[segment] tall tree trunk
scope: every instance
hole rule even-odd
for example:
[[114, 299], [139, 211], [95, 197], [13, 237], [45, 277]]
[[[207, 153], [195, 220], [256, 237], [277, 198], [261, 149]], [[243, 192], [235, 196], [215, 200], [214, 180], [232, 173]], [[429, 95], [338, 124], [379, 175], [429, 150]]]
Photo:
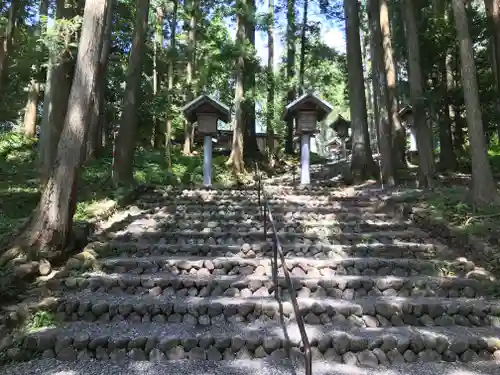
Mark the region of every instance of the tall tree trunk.
[[[286, 34], [287, 56], [286, 75], [288, 87], [287, 98], [287, 104], [296, 99], [295, 76], [295, 56], [296, 52], [295, 37], [295, 0], [287, 0], [287, 27]], [[287, 120], [287, 127], [285, 145], [285, 152], [288, 154], [294, 154], [294, 144], [293, 140], [294, 130], [294, 120], [291, 118]]]
[[13, 43], [14, 32], [16, 23], [16, 18], [18, 10], [19, 4], [20, 6], [19, 0], [14, 0], [10, 1], [7, 23], [5, 30], [1, 33], [0, 38], [0, 93], [4, 94], [3, 91], [5, 88], [6, 81], [8, 76], [7, 73], [9, 58], [12, 49]]
[[86, 0], [85, 11], [77, 58], [77, 63], [73, 82], [68, 102], [68, 110], [54, 163], [51, 169], [47, 183], [43, 190], [38, 207], [34, 212], [25, 230], [15, 242], [25, 246], [32, 250], [31, 255], [36, 257], [40, 254], [39, 250], [59, 250], [65, 247], [71, 231], [73, 215], [76, 204], [76, 183], [79, 173], [82, 157], [85, 152], [85, 140], [90, 122], [90, 111], [93, 94], [97, 84], [99, 62], [103, 40], [106, 12], [109, 1], [103, 0]]
[[[37, 64], [34, 68], [33, 76], [28, 89], [28, 96], [23, 121], [23, 127], [25, 135], [29, 137], [34, 137], [36, 133], [37, 113], [37, 109], [40, 95], [41, 77], [42, 68], [41, 64]], [[40, 38], [46, 27], [46, 20], [44, 21], [48, 14], [48, 0], [41, 0], [39, 7], [39, 17], [40, 17], [36, 35]], [[39, 59], [43, 60], [43, 47], [38, 43], [35, 48], [35, 52]]]
[[496, 188], [489, 163], [486, 144], [484, 136], [482, 117], [479, 98], [476, 69], [473, 54], [473, 46], [471, 36], [469, 30], [467, 17], [464, 0], [452, 0], [453, 11], [457, 33], [457, 39], [460, 50], [461, 72], [463, 90], [466, 109], [466, 114], [471, 148], [472, 168], [472, 187], [471, 191], [473, 201], [480, 206], [488, 206], [494, 203], [500, 203], [500, 196]]
[[[484, 2], [488, 17], [492, 36], [492, 41], [491, 45], [494, 59], [492, 69], [494, 75], [497, 94], [496, 97], [496, 103], [497, 115], [500, 119], [500, 7], [499, 0], [484, 0]], [[500, 140], [500, 122], [498, 122], [497, 129], [497, 133]]]
[[359, 1], [344, 1], [344, 11], [346, 22], [347, 57], [348, 73], [348, 85], [352, 131], [352, 149], [351, 170], [355, 181], [359, 182], [377, 175], [376, 170], [376, 166], [373, 159], [370, 147], [368, 128], [366, 102], [360, 38]]
[[[163, 49], [164, 39], [163, 33], [164, 15], [164, 10], [162, 6], [156, 6], [156, 18], [154, 39], [153, 46], [154, 53], [153, 58], [153, 95], [157, 97], [161, 81], [161, 75], [159, 71], [159, 63], [160, 53]], [[161, 131], [160, 122], [155, 114], [153, 120], [152, 135], [151, 139], [151, 143], [154, 148], [158, 148], [163, 143], [162, 138], [163, 132]]]
[[457, 159], [453, 149], [452, 130], [452, 125], [453, 107], [451, 103], [454, 87], [454, 82], [451, 64], [451, 55], [447, 53], [441, 66], [442, 74], [442, 83], [445, 89], [444, 91], [442, 111], [443, 115], [443, 121], [440, 121], [439, 128], [440, 152], [440, 168], [446, 171], [454, 171], [457, 167]]
[[410, 96], [413, 112], [413, 125], [416, 129], [417, 137], [417, 143], [419, 158], [419, 181], [420, 185], [430, 188], [434, 185], [433, 180], [435, 171], [430, 133], [430, 129], [427, 122], [423, 92], [423, 79], [421, 70], [420, 49], [417, 22], [414, 7], [414, 2], [411, 0], [403, 0], [402, 4], [402, 8], [406, 32], [406, 36], [408, 56], [410, 91]]
[[109, 58], [111, 47], [112, 25], [114, 6], [114, 0], [108, 0], [108, 7], [107, 11], [104, 37], [99, 64], [97, 85], [93, 100], [93, 110], [91, 114], [91, 120], [89, 132], [89, 136], [87, 140], [86, 160], [99, 155], [102, 149], [102, 134], [103, 130], [101, 127], [106, 125], [104, 121], [103, 122], [105, 109], [104, 105], [106, 82], [106, 75], [108, 67]]
[[142, 62], [148, 23], [148, 19], [150, 0], [136, 0], [136, 19], [128, 65], [126, 80], [126, 84], [123, 101], [123, 108], [120, 121], [120, 128], [116, 141], [116, 180], [125, 184], [129, 184], [133, 183], [133, 163], [135, 151], [135, 140], [137, 129], [137, 112], [138, 106], [137, 99], [141, 81]]
[[[240, 48], [240, 55], [236, 58], [235, 81], [235, 117], [233, 131], [232, 147], [230, 156], [227, 164], [232, 166], [235, 173], [240, 173], [244, 171], [243, 146], [243, 134], [245, 127], [245, 117], [243, 111], [244, 89], [244, 64], [245, 60], [242, 48]], [[236, 38], [236, 44], [237, 42], [241, 47], [245, 41], [246, 37], [244, 14], [244, 9], [245, 7], [244, 0], [238, 0], [237, 6], [238, 10], [236, 17], [236, 25], [237, 29]]]
[[269, 0], [268, 3], [269, 10], [267, 28], [268, 50], [267, 73], [267, 109], [266, 124], [267, 146], [269, 154], [272, 155], [274, 151], [274, 138], [272, 137], [274, 134], [273, 124], [274, 118], [274, 102], [275, 92], [274, 69], [274, 0]]
[[173, 109], [173, 100], [174, 78], [174, 66], [176, 59], [176, 38], [175, 36], [177, 24], [177, 14], [178, 2], [174, 0], [173, 6], [173, 10], [171, 22], [170, 35], [169, 57], [168, 72], [168, 97], [165, 139], [165, 153], [167, 170], [171, 171], [172, 166], [171, 157], [171, 143], [172, 131]]
[[303, 9], [303, 17], [301, 33], [301, 45], [300, 56], [299, 79], [299, 89], [301, 94], [305, 93], [304, 81], [305, 71], [305, 61], [307, 42], [307, 34], [308, 6], [309, 0], [304, 0]]
[[361, 37], [362, 43], [361, 42], [362, 50], [363, 74], [363, 78], [365, 85], [365, 92], [366, 102], [367, 116], [369, 135], [370, 147], [372, 154], [375, 148], [374, 142], [376, 139], [375, 112], [374, 114], [375, 107], [374, 104], [372, 79], [370, 75], [369, 64], [370, 60], [369, 53], [369, 44], [370, 42], [368, 32], [364, 32]]
[[368, 12], [373, 48], [373, 57], [372, 74], [379, 80], [373, 85], [376, 92], [378, 112], [379, 113], [378, 134], [378, 140], [381, 157], [381, 167], [382, 179], [385, 184], [391, 186], [395, 185], [394, 165], [392, 147], [392, 130], [388, 106], [388, 99], [389, 95], [388, 91], [383, 48], [382, 41], [383, 43], [380, 21], [380, 7], [379, 0], [369, 0], [368, 5]]
[[245, 127], [243, 143], [244, 143], [244, 157], [248, 160], [252, 160], [259, 156], [259, 151], [256, 138], [256, 133], [255, 96], [255, 79], [257, 64], [256, 57], [255, 42], [256, 20], [255, 22], [256, 12], [256, 7], [255, 0], [246, 0], [245, 17], [246, 45], [248, 46], [245, 50], [244, 75], [244, 107]]
[[[196, 28], [197, 26], [197, 12], [200, 5], [199, 0], [189, 0], [190, 7], [188, 10], [189, 18], [188, 22], [189, 28], [187, 38], [187, 51], [186, 74], [186, 101], [189, 102], [193, 100], [195, 95], [194, 94], [193, 78], [195, 59]], [[185, 120], [184, 125], [184, 140], [183, 153], [190, 156], [191, 152], [192, 127], [190, 122]]]
[[[44, 95], [43, 115], [40, 127], [40, 140], [39, 151], [40, 171], [42, 184], [46, 181], [51, 167], [56, 155], [57, 147], [63, 127], [68, 105], [68, 98], [70, 93], [73, 73], [75, 66], [75, 60], [69, 51], [59, 51], [56, 47], [49, 51], [49, 58]], [[74, 3], [64, 0], [56, 0], [56, 6], [55, 17], [56, 21], [63, 19], [69, 20], [77, 14]]]
[[382, 39], [382, 46], [384, 58], [384, 67], [387, 83], [388, 93], [387, 102], [389, 117], [392, 130], [392, 151], [394, 155], [393, 163], [397, 169], [405, 167], [405, 144], [406, 140], [404, 128], [401, 124], [399, 117], [396, 78], [396, 71], [391, 38], [391, 33], [389, 21], [389, 15], [388, 0], [379, 0], [380, 24]]

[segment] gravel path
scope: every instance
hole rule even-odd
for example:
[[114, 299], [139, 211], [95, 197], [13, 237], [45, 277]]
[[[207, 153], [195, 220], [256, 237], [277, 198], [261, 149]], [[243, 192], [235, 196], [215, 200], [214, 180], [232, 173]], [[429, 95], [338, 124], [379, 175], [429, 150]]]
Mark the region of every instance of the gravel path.
[[[170, 361], [166, 363], [138, 362], [129, 362], [117, 363], [88, 360], [68, 363], [51, 360], [28, 362], [0, 368], [0, 373], [8, 375], [189, 375], [294, 375], [302, 375], [305, 371], [299, 366], [293, 366], [286, 362], [278, 362], [263, 360], [244, 360], [213, 362], [207, 361]], [[417, 363], [396, 365], [389, 368], [380, 366], [375, 369], [365, 369], [354, 366], [314, 362], [313, 369], [313, 375], [457, 375], [500, 375], [500, 362], [488, 361], [471, 364], [455, 363]]]

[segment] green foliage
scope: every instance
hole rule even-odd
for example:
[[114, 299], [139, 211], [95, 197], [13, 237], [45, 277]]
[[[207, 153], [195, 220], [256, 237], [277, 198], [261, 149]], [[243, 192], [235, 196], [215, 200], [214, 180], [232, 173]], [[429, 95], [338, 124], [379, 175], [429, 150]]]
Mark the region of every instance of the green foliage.
[[[36, 141], [17, 133], [12, 132], [0, 135], [0, 173], [2, 177], [0, 181], [0, 238], [5, 235], [30, 214], [37, 204], [40, 196], [36, 158]], [[191, 185], [201, 183], [203, 179], [202, 174], [203, 156], [183, 156], [179, 147], [173, 147], [173, 153], [172, 158], [173, 166], [171, 175], [166, 173], [165, 158], [161, 150], [152, 151], [139, 145], [136, 151], [134, 163], [134, 176], [138, 183], [165, 185]], [[75, 220], [84, 221], [91, 218], [102, 203], [108, 200], [119, 200], [127, 191], [116, 187], [111, 178], [111, 169], [112, 161], [110, 157], [104, 157], [93, 161], [82, 168], [79, 187], [77, 210], [75, 214]], [[221, 185], [229, 185], [236, 182], [235, 178], [225, 165], [226, 156], [214, 156], [213, 183]]]
[[52, 313], [47, 311], [37, 311], [32, 315], [31, 315], [25, 325], [25, 331], [30, 332], [35, 332], [39, 330], [54, 327], [56, 323], [56, 319]]

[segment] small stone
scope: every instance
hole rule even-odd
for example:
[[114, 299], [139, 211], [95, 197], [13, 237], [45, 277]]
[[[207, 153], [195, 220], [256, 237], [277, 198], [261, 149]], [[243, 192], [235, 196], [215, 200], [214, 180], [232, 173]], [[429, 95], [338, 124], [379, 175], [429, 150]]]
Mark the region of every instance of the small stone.
[[45, 276], [49, 275], [52, 269], [49, 261], [45, 259], [41, 259], [39, 262], [39, 266], [38, 267], [40, 275]]
[[268, 336], [263, 340], [263, 344], [262, 345], [265, 351], [269, 354], [281, 347], [281, 341], [280, 339], [276, 337], [272, 337]]
[[470, 349], [467, 349], [461, 356], [461, 360], [464, 362], [473, 362], [479, 360], [479, 358], [478, 354], [474, 351]]
[[48, 349], [43, 351], [42, 356], [43, 359], [51, 359], [57, 357], [52, 349]]
[[139, 349], [141, 348], [133, 347], [128, 354], [129, 358], [134, 361], [145, 361], [148, 359], [144, 351], [145, 350]]
[[194, 360], [204, 360], [206, 359], [206, 355], [205, 350], [199, 347], [194, 347], [188, 352], [189, 359]]
[[418, 353], [418, 357], [424, 362], [433, 362], [441, 360], [441, 356], [435, 351], [430, 349], [426, 349]]
[[400, 364], [405, 363], [405, 359], [401, 353], [396, 349], [391, 349], [393, 350], [388, 351], [386, 355], [389, 360], [391, 364]]
[[57, 355], [57, 359], [61, 360], [62, 361], [75, 361], [77, 358], [77, 354], [76, 350], [73, 347], [69, 346], [68, 347], [62, 348], [58, 351]]
[[461, 354], [466, 351], [469, 347], [468, 339], [459, 337], [453, 340], [450, 345], [449, 348], [451, 351], [457, 354]]
[[356, 365], [358, 360], [356, 354], [351, 352], [347, 352], [342, 355], [342, 360], [345, 364], [354, 366]]
[[417, 361], [418, 358], [416, 354], [411, 350], [406, 350], [403, 355], [404, 358], [406, 362], [413, 362]]
[[218, 361], [223, 359], [222, 355], [218, 349], [213, 346], [210, 346], [206, 351], [206, 355], [208, 360], [213, 361]]
[[450, 350], [447, 350], [443, 352], [442, 357], [443, 360], [449, 362], [455, 362], [457, 359], [457, 357], [456, 353], [455, 353]]
[[167, 359], [166, 355], [159, 349], [158, 348], [154, 348], [150, 351], [149, 356], [149, 360], [153, 362], [165, 362]]
[[167, 351], [167, 358], [170, 360], [180, 360], [185, 358], [185, 352], [183, 347], [179, 345], [176, 346]]
[[108, 312], [109, 308], [109, 305], [105, 302], [98, 302], [92, 305], [92, 313], [96, 315], [98, 317]]
[[106, 349], [102, 347], [98, 347], [96, 350], [95, 355], [96, 359], [99, 360], [107, 360], [109, 359], [109, 355]]
[[373, 352], [368, 350], [363, 350], [365, 351], [360, 352], [357, 357], [360, 364], [364, 366], [370, 367], [374, 367], [378, 366], [379, 362], [378, 358], [377, 357]]
[[127, 357], [127, 353], [125, 349], [123, 348], [119, 349], [112, 350], [110, 354], [109, 353], [109, 357], [112, 361], [119, 362], [125, 361]]
[[[372, 351], [375, 356], [376, 356], [378, 360], [381, 365], [389, 365], [390, 363], [390, 362], [385, 352], [380, 348], [376, 348]], [[393, 348], [392, 350], [394, 350]]]

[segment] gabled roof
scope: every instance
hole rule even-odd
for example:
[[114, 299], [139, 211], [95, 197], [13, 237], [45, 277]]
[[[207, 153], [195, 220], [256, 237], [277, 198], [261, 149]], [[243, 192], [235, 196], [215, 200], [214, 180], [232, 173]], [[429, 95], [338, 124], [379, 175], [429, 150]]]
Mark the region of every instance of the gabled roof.
[[285, 108], [285, 110], [282, 116], [283, 120], [288, 120], [289, 116], [293, 116], [296, 111], [305, 103], [310, 102], [316, 106], [318, 110], [318, 121], [322, 121], [333, 109], [331, 105], [317, 96], [313, 92], [309, 92], [304, 94], [300, 97], [288, 104]]
[[230, 112], [229, 107], [218, 101], [212, 98], [207, 95], [203, 94], [191, 101], [181, 108], [181, 110], [189, 121], [194, 122], [196, 121], [196, 110], [205, 105], [212, 107], [217, 114], [220, 120], [226, 123], [230, 122]]

